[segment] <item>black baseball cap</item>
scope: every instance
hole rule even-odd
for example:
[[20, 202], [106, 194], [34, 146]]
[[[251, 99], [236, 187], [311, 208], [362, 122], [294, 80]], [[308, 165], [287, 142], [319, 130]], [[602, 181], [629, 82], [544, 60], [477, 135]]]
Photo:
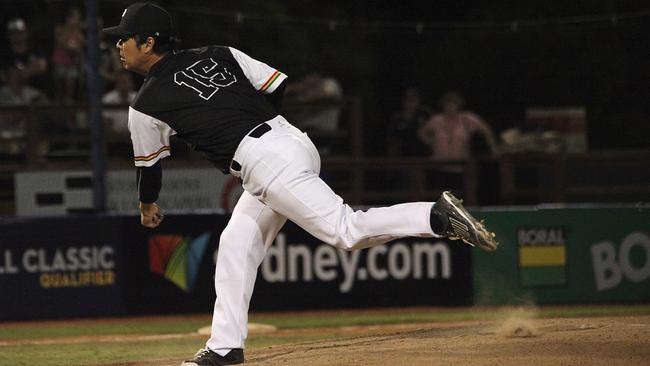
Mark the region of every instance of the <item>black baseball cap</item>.
[[170, 14], [164, 9], [154, 4], [142, 2], [140, 3], [135, 3], [127, 7], [124, 11], [119, 25], [112, 27], [104, 28], [103, 32], [109, 35], [117, 36], [140, 35], [161, 37], [162, 36], [173, 36], [172, 20]]

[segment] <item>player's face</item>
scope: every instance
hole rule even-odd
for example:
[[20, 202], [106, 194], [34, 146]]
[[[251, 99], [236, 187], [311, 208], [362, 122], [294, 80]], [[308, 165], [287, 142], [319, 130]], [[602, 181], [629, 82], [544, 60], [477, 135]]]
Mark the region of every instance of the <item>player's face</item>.
[[124, 68], [128, 70], [140, 73], [144, 71], [142, 67], [144, 64], [147, 56], [143, 50], [137, 46], [135, 39], [132, 37], [124, 37], [117, 41], [116, 47], [119, 49], [120, 60]]

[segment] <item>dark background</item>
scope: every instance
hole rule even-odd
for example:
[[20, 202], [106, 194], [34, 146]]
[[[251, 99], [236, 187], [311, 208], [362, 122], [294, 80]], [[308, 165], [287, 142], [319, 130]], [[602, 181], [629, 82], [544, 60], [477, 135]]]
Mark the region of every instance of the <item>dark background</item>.
[[[441, 94], [450, 89], [459, 90], [467, 99], [467, 108], [484, 117], [497, 132], [522, 124], [526, 107], [586, 107], [589, 150], [650, 148], [650, 110], [648, 106], [650, 67], [647, 60], [649, 52], [650, 3], [646, 1], [615, 1], [599, 0], [564, 2], [532, 1], [386, 1], [248, 0], [236, 1], [158, 1], [172, 13], [182, 40], [181, 47], [221, 44], [233, 46], [284, 71], [294, 80], [310, 70], [319, 70], [340, 80], [346, 94], [362, 97], [365, 140], [364, 151], [367, 155], [383, 155], [385, 140], [385, 123], [398, 105], [402, 88], [412, 85], [420, 87], [425, 103], [433, 107]], [[54, 24], [62, 22], [67, 8], [74, 6], [84, 9], [85, 1], [2, 1], [0, 7], [2, 25], [13, 16], [22, 16], [28, 21], [32, 42], [46, 53], [50, 53]], [[107, 25], [117, 24], [128, 1], [100, 1], [100, 14]]]

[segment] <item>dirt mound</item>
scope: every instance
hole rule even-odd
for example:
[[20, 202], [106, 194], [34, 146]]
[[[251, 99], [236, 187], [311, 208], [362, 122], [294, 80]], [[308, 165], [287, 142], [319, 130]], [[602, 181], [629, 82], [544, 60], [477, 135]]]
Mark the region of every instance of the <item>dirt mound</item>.
[[[407, 324], [382, 326], [331, 328], [312, 330], [278, 330], [277, 335], [301, 334], [316, 332], [323, 335], [332, 334], [332, 339], [250, 349], [246, 351], [247, 365], [281, 366], [308, 365], [312, 366], [349, 365], [367, 366], [406, 365], [414, 366], [435, 365], [498, 365], [502, 366], [583, 365], [598, 365], [609, 366], [646, 364], [650, 356], [648, 341], [650, 337], [650, 316], [554, 319], [538, 319], [520, 314], [502, 321], [474, 321], [451, 323]], [[142, 362], [132, 362], [121, 366], [179, 365], [181, 360], [150, 360]]]

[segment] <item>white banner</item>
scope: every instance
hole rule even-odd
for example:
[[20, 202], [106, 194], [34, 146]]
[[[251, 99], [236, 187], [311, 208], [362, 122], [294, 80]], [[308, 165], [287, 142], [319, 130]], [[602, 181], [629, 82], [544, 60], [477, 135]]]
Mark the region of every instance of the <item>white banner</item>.
[[[49, 171], [45, 172], [21, 172], [15, 174], [16, 212], [17, 216], [46, 215], [60, 215], [92, 209], [92, 173], [88, 171]], [[214, 168], [199, 169], [164, 169], [162, 189], [158, 203], [167, 210], [231, 209], [242, 191], [241, 186], [232, 181], [233, 177], [224, 175]], [[135, 170], [116, 170], [107, 172], [105, 179], [107, 210], [122, 213], [137, 211], [138, 199]]]

